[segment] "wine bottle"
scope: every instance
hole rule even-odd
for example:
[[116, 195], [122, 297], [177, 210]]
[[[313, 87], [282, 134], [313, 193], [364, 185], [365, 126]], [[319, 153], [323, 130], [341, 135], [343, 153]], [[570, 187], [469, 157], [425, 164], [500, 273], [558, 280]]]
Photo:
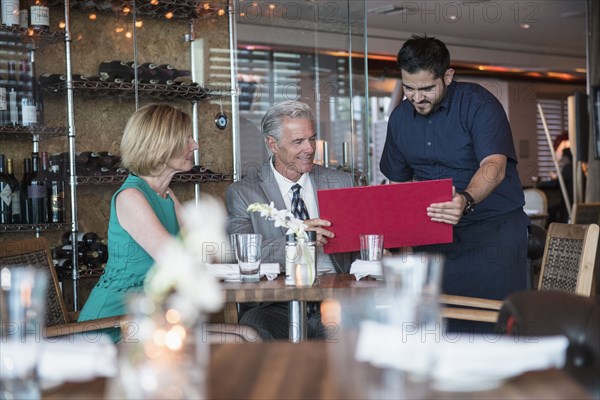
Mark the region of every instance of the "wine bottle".
[[64, 183], [60, 171], [60, 165], [52, 165], [50, 168], [48, 183], [49, 195], [49, 222], [54, 223], [65, 223], [65, 211], [64, 196], [65, 198]]
[[1, 15], [2, 19], [1, 21], [2, 25], [9, 26], [19, 26], [19, 0], [1, 0], [0, 4], [1, 8]]
[[104, 61], [100, 63], [99, 68], [99, 73], [100, 77], [108, 81], [115, 81], [117, 78], [125, 82], [129, 82], [133, 79], [134, 75], [133, 71], [134, 63], [132, 62], [127, 62], [116, 60], [110, 61]]
[[101, 151], [96, 153], [102, 157], [109, 157], [110, 159], [110, 163], [106, 166], [108, 167], [113, 167], [117, 164], [121, 162], [121, 158], [120, 155], [117, 155], [107, 151]]
[[152, 63], [142, 63], [138, 68], [138, 80], [141, 82], [148, 82], [153, 79], [154, 79], [158, 76], [158, 72], [157, 65]]
[[19, 99], [18, 86], [16, 78], [16, 66], [14, 61], [8, 61], [8, 98], [9, 120], [9, 125], [19, 125]]
[[11, 187], [8, 176], [5, 172], [5, 156], [2, 154], [0, 154], [0, 224], [10, 224], [12, 221], [11, 217], [12, 211], [11, 203], [12, 201], [12, 192]]
[[32, 172], [27, 183], [27, 206], [31, 219], [28, 223], [37, 224], [47, 223], [47, 207], [46, 203], [47, 195], [44, 177], [38, 152], [34, 152], [32, 155]]
[[49, 9], [48, 5], [47, 0], [32, 0], [29, 6], [29, 28], [31, 28], [37, 32], [44, 32], [49, 30], [50, 23], [49, 22]]
[[106, 244], [99, 242], [94, 242], [88, 246], [88, 250], [96, 253], [99, 264], [103, 264], [107, 262], [108, 258], [108, 247]]
[[32, 97], [35, 105], [36, 121], [38, 125], [44, 125], [44, 101], [43, 90], [40, 90], [39, 82], [36, 78], [35, 69], [35, 61], [30, 64], [31, 68], [31, 81]]
[[73, 268], [72, 258], [68, 257], [70, 258], [54, 259], [54, 265], [58, 273], [58, 269], [65, 270], [69, 270]]
[[[73, 248], [74, 247], [70, 244], [54, 247], [51, 251], [52, 258], [56, 260], [61, 259], [67, 259], [72, 258]], [[77, 251], [78, 249], [78, 254], [82, 254], [84, 249], [84, 247], [82, 246], [78, 246]]]
[[31, 215], [28, 208], [28, 194], [27, 196], [28, 183], [31, 173], [31, 166], [32, 164], [31, 159], [27, 158], [23, 160], [23, 174], [21, 182], [21, 207], [22, 219], [21, 223], [26, 224], [31, 222]]
[[20, 104], [21, 108], [21, 125], [25, 126], [29, 126], [37, 124], [37, 108], [33, 96], [33, 87], [29, 61], [25, 59], [21, 59], [19, 62], [19, 79], [21, 86]]
[[32, 0], [21, 0], [20, 2], [19, 19], [19, 23], [20, 27], [26, 31], [28, 30], [29, 26], [29, 5]]
[[[60, 83], [67, 81], [67, 75], [63, 74], [51, 73], [42, 73], [39, 78], [39, 85], [44, 87]], [[93, 77], [89, 77], [85, 75], [79, 74], [72, 74], [72, 81], [87, 81], [92, 80]]]
[[3, 125], [8, 125], [10, 116], [8, 106], [8, 94], [6, 88], [0, 84], [0, 126]]
[[34, 101], [29, 92], [25, 92], [21, 100], [21, 126], [32, 126], [37, 124], [37, 107]]
[[[85, 164], [89, 161], [90, 155], [91, 157], [92, 152], [88, 151], [83, 151], [85, 152], [80, 152], [76, 153], [76, 155], [75, 160], [77, 164]], [[67, 154], [67, 160], [68, 158], [68, 152]]]
[[89, 160], [87, 164], [90, 168], [111, 167], [113, 164], [113, 157], [112, 153], [104, 152], [104, 156], [98, 152], [92, 152]]
[[13, 172], [13, 160], [9, 158], [7, 160], [7, 173], [12, 192], [11, 211], [11, 219], [13, 224], [18, 224], [22, 223], [21, 206], [21, 186], [19, 182], [15, 176]]
[[[90, 245], [93, 243], [100, 241], [99, 236], [94, 232], [78, 232], [77, 239], [79, 244]], [[65, 232], [62, 236], [61, 240], [63, 244], [71, 244], [71, 232]]]
[[172, 80], [176, 78], [177, 76], [177, 71], [172, 65], [168, 64], [162, 64], [157, 67], [158, 77], [158, 79], [163, 80]]

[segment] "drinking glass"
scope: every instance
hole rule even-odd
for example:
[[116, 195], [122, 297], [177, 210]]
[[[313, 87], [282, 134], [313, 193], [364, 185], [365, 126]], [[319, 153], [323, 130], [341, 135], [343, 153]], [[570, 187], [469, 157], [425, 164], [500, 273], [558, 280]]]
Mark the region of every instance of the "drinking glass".
[[47, 277], [45, 271], [30, 267], [6, 268], [0, 270], [0, 389], [0, 399], [40, 399], [39, 383], [37, 379], [36, 368], [39, 358], [45, 322], [45, 312]]
[[260, 270], [261, 254], [262, 238], [262, 234], [236, 234], [234, 245], [240, 271], [241, 282], [258, 282], [260, 278]]
[[382, 257], [383, 253], [384, 245], [384, 236], [381, 234], [361, 234], [360, 239], [361, 259], [367, 261], [380, 261]]
[[404, 339], [408, 342], [413, 342], [420, 347], [411, 360], [408, 376], [421, 381], [427, 381], [435, 362], [435, 345], [442, 340], [443, 329], [439, 304], [439, 297], [444, 259], [442, 255], [423, 253], [415, 253], [383, 258], [383, 272], [389, 298], [390, 307], [388, 317], [388, 323], [402, 329]]

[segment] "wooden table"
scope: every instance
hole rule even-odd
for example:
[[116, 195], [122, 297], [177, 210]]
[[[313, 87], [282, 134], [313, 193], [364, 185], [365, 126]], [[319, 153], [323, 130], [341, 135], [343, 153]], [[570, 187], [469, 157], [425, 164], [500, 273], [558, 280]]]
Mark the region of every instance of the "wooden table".
[[[308, 342], [296, 344], [285, 342], [251, 344], [221, 344], [211, 346], [211, 361], [209, 369], [207, 399], [352, 399], [381, 398], [371, 391], [377, 370], [365, 364], [355, 362], [349, 356], [342, 360], [335, 358], [348, 353], [340, 343]], [[497, 389], [477, 392], [441, 392], [408, 383], [397, 392], [389, 394], [394, 398], [463, 399], [590, 399], [589, 395], [578, 384], [562, 371], [555, 369], [528, 373], [508, 381]], [[81, 400], [104, 399], [106, 382], [103, 378], [91, 382], [67, 384], [42, 394], [44, 400]]]
[[290, 318], [289, 327], [290, 341], [295, 342], [306, 340], [306, 301], [320, 301], [341, 296], [348, 297], [363, 294], [367, 291], [384, 287], [383, 281], [365, 280], [357, 281], [354, 275], [348, 274], [331, 274], [318, 276], [318, 283], [310, 287], [301, 287], [285, 286], [284, 275], [279, 275], [275, 280], [269, 281], [264, 279], [256, 283], [224, 282], [222, 286], [224, 290], [227, 304], [225, 311], [225, 322], [234, 323], [238, 322], [237, 303], [270, 302], [290, 302]]

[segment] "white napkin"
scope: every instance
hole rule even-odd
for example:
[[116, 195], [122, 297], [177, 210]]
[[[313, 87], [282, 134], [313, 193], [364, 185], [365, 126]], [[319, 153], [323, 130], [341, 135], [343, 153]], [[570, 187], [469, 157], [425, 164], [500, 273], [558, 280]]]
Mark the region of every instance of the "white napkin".
[[[239, 281], [240, 277], [239, 268], [238, 264], [206, 264], [209, 273], [218, 278], [226, 280]], [[260, 276], [266, 276], [269, 281], [274, 280], [280, 272], [280, 265], [277, 263], [260, 263]]]
[[521, 374], [527, 371], [551, 368], [562, 368], [565, 362], [568, 339], [562, 336], [520, 338], [500, 335], [477, 335], [466, 333], [441, 333], [437, 334], [427, 331], [420, 333], [413, 330], [385, 325], [370, 321], [364, 321], [361, 325], [355, 356], [357, 360], [369, 362], [377, 366], [394, 368], [410, 372], [427, 351], [435, 356], [435, 360], [431, 374], [435, 388], [448, 391], [461, 391], [484, 390], [499, 386], [504, 380]]
[[350, 273], [355, 275], [356, 279], [359, 280], [367, 276], [371, 276], [378, 279], [382, 279], [382, 265], [381, 261], [368, 261], [357, 259], [351, 265]]
[[98, 336], [94, 334], [80, 334], [55, 338], [48, 338], [43, 341], [40, 359], [38, 366], [38, 372], [43, 389], [67, 381], [86, 381], [98, 377], [114, 377], [117, 373], [117, 347], [108, 336]]

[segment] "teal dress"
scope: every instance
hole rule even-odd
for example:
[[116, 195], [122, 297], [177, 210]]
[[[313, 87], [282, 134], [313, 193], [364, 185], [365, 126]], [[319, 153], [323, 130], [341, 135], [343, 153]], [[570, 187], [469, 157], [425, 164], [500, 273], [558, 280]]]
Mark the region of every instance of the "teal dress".
[[[160, 196], [142, 179], [134, 175], [130, 174], [124, 183], [112, 197], [108, 230], [108, 239], [109, 255], [105, 271], [92, 291], [80, 313], [78, 321], [83, 321], [126, 314], [126, 298], [129, 294], [139, 292], [143, 289], [144, 280], [148, 271], [154, 265], [154, 260], [123, 228], [120, 224], [116, 213], [115, 202], [116, 197], [123, 189], [134, 188], [143, 193], [158, 218], [167, 231], [174, 236], [178, 234], [180, 229], [177, 219], [173, 200], [167, 195], [166, 199]], [[111, 334], [116, 332], [105, 332]]]

